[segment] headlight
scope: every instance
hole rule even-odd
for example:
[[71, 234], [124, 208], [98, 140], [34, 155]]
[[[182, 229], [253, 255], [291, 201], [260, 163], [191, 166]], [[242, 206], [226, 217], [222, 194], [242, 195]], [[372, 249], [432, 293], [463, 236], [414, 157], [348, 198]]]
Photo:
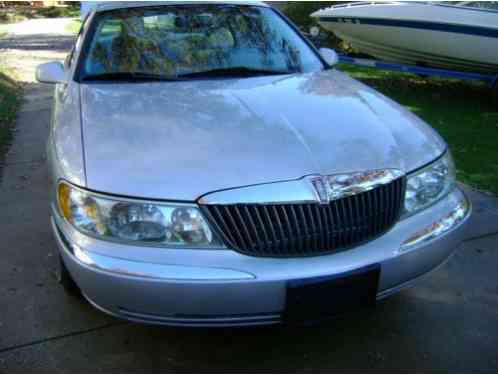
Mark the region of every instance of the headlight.
[[58, 187], [58, 202], [60, 213], [66, 220], [83, 233], [104, 239], [127, 241], [167, 247], [210, 248], [223, 248], [224, 246], [210, 229], [199, 209], [195, 205], [183, 204], [167, 204], [148, 202], [119, 200], [112, 198], [106, 198], [71, 186], [65, 183], [60, 183]]
[[405, 199], [405, 216], [412, 215], [430, 206], [445, 196], [451, 191], [455, 184], [455, 169], [453, 160], [449, 151], [445, 155], [430, 165], [408, 176]]

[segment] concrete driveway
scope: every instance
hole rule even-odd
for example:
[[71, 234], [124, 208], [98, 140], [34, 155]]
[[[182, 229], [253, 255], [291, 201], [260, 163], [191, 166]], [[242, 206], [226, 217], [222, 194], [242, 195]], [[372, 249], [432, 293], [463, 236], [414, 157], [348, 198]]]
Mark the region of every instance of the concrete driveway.
[[33, 83], [33, 72], [36, 64], [55, 58], [63, 58], [73, 38], [59, 33], [61, 29], [51, 29], [49, 20], [30, 25], [29, 32], [11, 34], [8, 39], [0, 40], [0, 60], [18, 68], [22, 79], [27, 85], [25, 102], [17, 123], [14, 142], [3, 166], [0, 182], [0, 372], [114, 372], [233, 371], [342, 372], [498, 372], [498, 200], [477, 192], [468, 191], [474, 203], [475, 213], [469, 239], [446, 265], [414, 288], [383, 302], [371, 313], [359, 312], [317, 327], [310, 327], [206, 330], [174, 329], [138, 325], [116, 320], [95, 310], [86, 303], [65, 295], [55, 279], [56, 259], [55, 245], [49, 227], [47, 177], [44, 149], [50, 115], [51, 87]]

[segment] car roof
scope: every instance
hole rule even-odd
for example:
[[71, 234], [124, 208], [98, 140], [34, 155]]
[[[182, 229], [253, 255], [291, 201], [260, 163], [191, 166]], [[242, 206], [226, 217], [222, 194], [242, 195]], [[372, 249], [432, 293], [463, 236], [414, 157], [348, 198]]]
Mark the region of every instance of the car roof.
[[212, 4], [246, 5], [252, 5], [269, 7], [269, 5], [263, 2], [259, 1], [242, 1], [236, 0], [232, 1], [218, 0], [212, 1], [111, 1], [95, 2], [97, 3], [94, 7], [94, 12], [100, 12], [109, 10], [122, 9], [151, 6], [173, 5]]

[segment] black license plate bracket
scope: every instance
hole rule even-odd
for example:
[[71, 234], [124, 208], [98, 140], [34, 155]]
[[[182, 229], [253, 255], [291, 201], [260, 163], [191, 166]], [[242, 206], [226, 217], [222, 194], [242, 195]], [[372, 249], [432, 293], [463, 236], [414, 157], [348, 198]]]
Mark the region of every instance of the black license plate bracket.
[[347, 273], [328, 277], [323, 277], [289, 281], [287, 286], [286, 307], [284, 316], [286, 321], [290, 323], [302, 323], [318, 321], [340, 315], [350, 311], [371, 307], [375, 305], [380, 275], [380, 265], [374, 265]]

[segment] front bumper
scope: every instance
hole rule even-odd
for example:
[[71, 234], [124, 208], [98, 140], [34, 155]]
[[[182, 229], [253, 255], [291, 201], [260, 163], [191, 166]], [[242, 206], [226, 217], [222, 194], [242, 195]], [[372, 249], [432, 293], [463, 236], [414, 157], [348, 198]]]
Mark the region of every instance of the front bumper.
[[133, 246], [97, 240], [81, 234], [60, 218], [54, 210], [52, 222], [57, 244], [66, 266], [87, 299], [96, 307], [110, 314], [133, 321], [169, 325], [202, 326], [242, 326], [280, 323], [285, 306], [288, 281], [343, 274], [375, 264], [381, 264], [381, 273], [377, 299], [383, 298], [409, 285], [418, 278], [442, 264], [462, 242], [470, 213], [470, 208], [462, 221], [443, 235], [401, 251], [401, 245], [421, 229], [428, 227], [453, 211], [457, 205], [467, 199], [459, 189], [455, 189], [450, 195], [427, 210], [400, 222], [382, 237], [351, 250], [324, 256], [294, 259], [278, 259], [250, 257], [230, 250], [184, 250]]

